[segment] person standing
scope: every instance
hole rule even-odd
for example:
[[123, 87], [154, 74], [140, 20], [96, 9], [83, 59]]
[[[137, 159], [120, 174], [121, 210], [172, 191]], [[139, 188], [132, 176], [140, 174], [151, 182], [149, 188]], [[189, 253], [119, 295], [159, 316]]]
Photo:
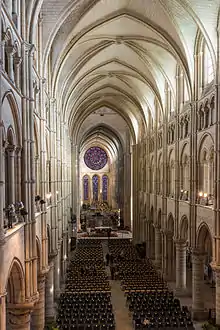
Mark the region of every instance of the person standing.
[[115, 266], [113, 265], [110, 266], [111, 275], [111, 279], [114, 280], [115, 270]]
[[106, 255], [106, 266], [110, 265], [109, 264], [110, 256], [108, 252]]

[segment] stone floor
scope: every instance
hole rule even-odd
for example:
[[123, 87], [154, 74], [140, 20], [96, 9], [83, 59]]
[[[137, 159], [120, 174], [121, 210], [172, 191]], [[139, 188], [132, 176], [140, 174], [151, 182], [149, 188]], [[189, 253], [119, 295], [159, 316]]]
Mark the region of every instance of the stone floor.
[[[106, 271], [108, 275], [110, 281], [111, 289], [112, 301], [113, 309], [115, 317], [116, 325], [116, 330], [131, 330], [133, 329], [131, 316], [129, 316], [129, 311], [126, 305], [126, 299], [123, 292], [120, 287], [120, 281], [111, 280], [110, 268], [106, 266]], [[210, 283], [204, 282], [203, 290], [202, 290], [204, 298], [205, 305], [205, 309], [209, 310], [211, 308], [215, 308], [215, 288], [212, 288]], [[185, 297], [177, 297], [181, 300], [181, 305], [185, 305], [191, 308], [192, 304], [192, 270], [187, 269], [187, 286], [189, 294]], [[103, 252], [104, 256], [109, 252], [107, 240], [102, 242]], [[202, 324], [205, 322], [194, 322], [195, 328], [197, 330], [202, 329]], [[168, 287], [175, 292], [175, 282], [168, 282]]]
[[126, 300], [123, 292], [120, 287], [120, 281], [117, 281], [113, 280], [115, 281], [110, 281], [111, 289], [111, 297], [113, 309], [115, 317], [116, 325], [116, 330], [131, 330], [133, 329], [132, 324], [132, 319], [129, 315], [129, 311], [127, 307], [126, 306]]
[[[203, 284], [202, 295], [203, 293], [204, 306], [207, 311], [211, 308], [212, 309], [216, 308], [215, 307], [215, 288], [213, 288], [211, 284], [206, 281], [205, 280]], [[192, 271], [191, 269], [187, 269], [187, 286], [189, 293], [189, 295], [185, 297], [178, 297], [180, 300], [182, 305], [188, 306], [190, 310], [192, 306]], [[195, 322], [194, 320], [195, 329], [202, 329], [202, 324], [205, 322]], [[175, 292], [175, 282], [168, 282], [168, 286]]]
[[[129, 315], [129, 311], [127, 307], [126, 306], [126, 299], [124, 295], [124, 293], [121, 289], [120, 285], [120, 281], [112, 280], [111, 279], [110, 267], [106, 267], [106, 272], [107, 272], [110, 283], [111, 289], [111, 298], [116, 325], [116, 330], [132, 330], [133, 328], [132, 323], [132, 319]], [[106, 240], [102, 242], [103, 254], [104, 256], [109, 252], [107, 240]]]

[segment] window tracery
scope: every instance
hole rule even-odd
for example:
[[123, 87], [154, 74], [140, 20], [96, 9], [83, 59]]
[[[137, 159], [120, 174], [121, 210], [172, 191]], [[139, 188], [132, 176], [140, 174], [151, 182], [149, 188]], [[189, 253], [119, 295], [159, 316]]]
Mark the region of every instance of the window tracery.
[[108, 177], [107, 175], [103, 175], [102, 180], [102, 197], [103, 201], [107, 201], [108, 199]]
[[99, 189], [99, 179], [98, 175], [94, 175], [92, 179], [93, 187], [93, 199], [94, 201], [98, 201]]
[[89, 197], [89, 179], [88, 175], [85, 175], [83, 178], [83, 197], [84, 201], [88, 201]]
[[92, 147], [87, 150], [84, 156], [84, 161], [87, 167], [93, 170], [99, 170], [103, 168], [107, 163], [108, 159], [108, 157], [104, 149], [103, 149], [99, 147], [95, 146], [96, 147]]

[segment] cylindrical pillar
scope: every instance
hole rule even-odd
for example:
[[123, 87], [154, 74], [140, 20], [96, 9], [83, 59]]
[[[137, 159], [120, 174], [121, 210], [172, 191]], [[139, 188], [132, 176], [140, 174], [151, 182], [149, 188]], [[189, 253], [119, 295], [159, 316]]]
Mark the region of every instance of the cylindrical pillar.
[[161, 267], [162, 252], [161, 249], [161, 234], [160, 229], [157, 225], [155, 228], [155, 266], [159, 268]]
[[14, 82], [14, 76], [13, 59], [14, 51], [15, 51], [13, 46], [11, 45], [7, 45], [5, 48], [7, 53], [8, 59], [8, 75], [10, 79]]
[[6, 330], [6, 294], [8, 293], [4, 292], [6, 293], [0, 294], [0, 302], [1, 300], [0, 307], [0, 329], [2, 330]]
[[9, 15], [12, 15], [12, 0], [6, 0], [6, 2], [5, 2]]
[[20, 66], [22, 61], [21, 57], [17, 56], [14, 59], [14, 66], [15, 70], [14, 74], [15, 82], [17, 88], [20, 89]]
[[219, 327], [220, 325], [220, 270], [219, 266], [217, 269], [216, 266], [214, 270], [216, 274], [216, 323]]
[[58, 298], [60, 294], [60, 249], [58, 249], [58, 252], [55, 258], [54, 263], [55, 261], [54, 274], [54, 281], [55, 293], [55, 297]]
[[176, 245], [176, 294], [180, 295], [184, 295], [186, 292], [186, 241], [184, 240], [179, 239], [175, 241]]
[[161, 260], [162, 258], [161, 263], [161, 269], [162, 273], [166, 274], [165, 273], [165, 263], [166, 265], [165, 260], [165, 244], [164, 233], [162, 229], [160, 230], [161, 234]]
[[46, 322], [49, 322], [54, 321], [55, 316], [54, 303], [54, 261], [51, 260], [49, 263], [49, 268], [50, 268], [46, 278], [45, 298], [45, 318]]
[[150, 228], [151, 228], [150, 233], [151, 231], [150, 243], [151, 241], [150, 246], [151, 244], [150, 249], [150, 258], [153, 260], [155, 260], [155, 229], [153, 223], [151, 223]]
[[9, 329], [14, 330], [30, 330], [30, 312], [32, 312], [28, 309], [22, 308], [20, 305], [18, 309], [16, 306], [10, 305], [8, 309], [7, 307], [8, 315], [8, 321]]
[[8, 195], [9, 200], [9, 204], [11, 204], [15, 202], [15, 175], [14, 171], [15, 169], [15, 160], [14, 162], [15, 154], [15, 147], [13, 146], [8, 146], [7, 149], [8, 156], [9, 158], [8, 167], [9, 189], [10, 193]]
[[45, 277], [44, 275], [38, 277], [38, 285], [39, 299], [35, 307], [31, 317], [31, 330], [40, 330], [44, 329], [45, 321]]
[[197, 320], [200, 320], [204, 318], [204, 302], [202, 292], [202, 287], [204, 280], [204, 271], [205, 253], [203, 253], [197, 250], [194, 250], [192, 254], [192, 306], [193, 318]]
[[173, 280], [174, 275], [173, 272], [173, 233], [171, 232], [167, 232], [166, 235], [166, 279], [169, 281]]

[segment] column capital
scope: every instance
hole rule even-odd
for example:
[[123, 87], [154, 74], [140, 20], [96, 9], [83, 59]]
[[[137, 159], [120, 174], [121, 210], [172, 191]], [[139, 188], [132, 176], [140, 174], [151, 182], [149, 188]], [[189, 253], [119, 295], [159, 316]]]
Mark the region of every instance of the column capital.
[[16, 146], [14, 145], [8, 144], [6, 148], [7, 150], [7, 152], [12, 153], [14, 153], [16, 149]]
[[180, 246], [186, 246], [186, 240], [181, 238], [174, 238], [174, 241], [177, 246], [179, 245]]
[[15, 66], [19, 66], [18, 67], [20, 66], [22, 62], [22, 58], [19, 56], [15, 56], [14, 58], [14, 62]]
[[13, 56], [16, 52], [16, 48], [12, 45], [7, 45], [6, 47], [5, 45], [5, 49], [7, 53], [7, 54]]
[[168, 229], [164, 229], [164, 231], [163, 231], [165, 235], [166, 235], [168, 239], [173, 239], [173, 234], [174, 236], [173, 232], [169, 231]]
[[24, 47], [26, 52], [29, 56], [33, 56], [34, 53], [36, 49], [34, 45], [35, 44], [31, 44], [27, 42], [22, 43], [24, 44]]
[[195, 248], [195, 249], [192, 250], [192, 259], [193, 263], [203, 263], [205, 260], [206, 254], [205, 252]]
[[21, 152], [22, 148], [21, 146], [16, 146], [15, 149], [16, 154], [19, 154]]
[[52, 263], [54, 258], [57, 256], [58, 252], [57, 250], [53, 251], [49, 254], [49, 263]]
[[13, 304], [15, 303], [8, 303], [7, 308], [15, 315], [20, 316], [18, 315], [23, 315], [24, 313], [28, 313], [32, 311], [36, 302], [36, 300], [33, 300], [33, 301], [21, 303]]
[[161, 225], [160, 227], [159, 223], [155, 223], [154, 225], [155, 229], [157, 229], [161, 231]]
[[220, 265], [216, 264], [215, 262], [211, 262], [210, 266], [211, 266], [213, 271], [215, 272], [218, 277], [220, 277]]

